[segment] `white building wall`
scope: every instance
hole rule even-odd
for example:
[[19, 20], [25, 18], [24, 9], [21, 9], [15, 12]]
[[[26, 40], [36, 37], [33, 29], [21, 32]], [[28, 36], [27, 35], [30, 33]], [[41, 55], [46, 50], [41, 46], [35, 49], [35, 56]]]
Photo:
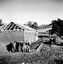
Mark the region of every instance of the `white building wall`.
[[38, 40], [38, 36], [36, 35], [36, 31], [28, 30], [25, 29], [24, 34], [24, 41], [26, 41], [30, 43], [30, 44]]

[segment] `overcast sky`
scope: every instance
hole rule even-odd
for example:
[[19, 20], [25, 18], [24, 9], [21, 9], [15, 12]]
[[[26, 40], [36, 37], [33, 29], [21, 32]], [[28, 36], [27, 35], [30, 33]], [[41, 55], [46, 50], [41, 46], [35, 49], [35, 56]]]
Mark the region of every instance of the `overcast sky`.
[[56, 19], [59, 18], [63, 19], [63, 1], [61, 0], [0, 0], [0, 19], [4, 20], [3, 21], [3, 22], [8, 23], [12, 21], [18, 23], [19, 24], [23, 24], [27, 22], [28, 21], [34, 21], [38, 23], [39, 25], [44, 24], [49, 24], [51, 21]]

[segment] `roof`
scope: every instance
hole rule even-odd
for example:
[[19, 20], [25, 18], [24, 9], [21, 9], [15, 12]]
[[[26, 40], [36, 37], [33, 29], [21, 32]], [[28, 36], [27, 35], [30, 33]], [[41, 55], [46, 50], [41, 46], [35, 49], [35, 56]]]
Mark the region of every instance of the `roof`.
[[25, 29], [32, 30], [36, 30], [34, 29], [24, 25], [21, 25], [21, 27], [23, 27]]
[[23, 24], [20, 25], [16, 23], [13, 23], [20, 27], [24, 29], [31, 30], [36, 30]]
[[8, 30], [19, 29], [23, 29], [32, 30], [36, 30], [34, 29], [24, 25], [20, 25], [16, 23], [12, 22], [11, 21], [8, 25], [0, 27], [2, 28], [0, 29]]
[[7, 25], [2, 25], [0, 28], [0, 30], [3, 30], [4, 32], [4, 30]]

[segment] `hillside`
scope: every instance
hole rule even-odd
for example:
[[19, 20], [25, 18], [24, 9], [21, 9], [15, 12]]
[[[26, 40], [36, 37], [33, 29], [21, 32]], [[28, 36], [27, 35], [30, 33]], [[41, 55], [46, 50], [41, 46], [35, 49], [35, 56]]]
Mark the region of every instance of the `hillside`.
[[39, 25], [39, 29], [43, 29], [48, 28], [53, 26], [51, 24], [47, 25], [43, 24], [44, 25]]

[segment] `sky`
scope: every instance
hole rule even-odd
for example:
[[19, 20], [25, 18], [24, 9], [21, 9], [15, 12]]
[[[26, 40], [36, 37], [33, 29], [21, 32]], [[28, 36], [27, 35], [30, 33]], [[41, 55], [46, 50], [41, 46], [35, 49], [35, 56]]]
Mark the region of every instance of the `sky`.
[[50, 24], [52, 20], [56, 20], [58, 18], [63, 19], [63, 0], [0, 0], [0, 20], [1, 18], [3, 22], [6, 23], [10, 23], [11, 21], [15, 22], [19, 24], [23, 24], [28, 22], [29, 21], [33, 21], [38, 23], [38, 25], [46, 24]]

